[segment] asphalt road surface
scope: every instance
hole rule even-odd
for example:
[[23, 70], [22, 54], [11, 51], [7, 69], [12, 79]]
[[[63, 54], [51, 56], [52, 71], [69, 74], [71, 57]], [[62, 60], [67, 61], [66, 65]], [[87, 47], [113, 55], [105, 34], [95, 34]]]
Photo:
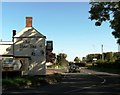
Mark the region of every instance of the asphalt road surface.
[[112, 74], [108, 73], [100, 72], [93, 71], [86, 68], [81, 68], [81, 72], [79, 73], [63, 73], [63, 77], [61, 82], [60, 83], [43, 86], [40, 86], [35, 88], [23, 89], [19, 90], [15, 90], [4, 92], [3, 91], [3, 95], [104, 95], [102, 94], [109, 95], [120, 95], [120, 75], [116, 74]]

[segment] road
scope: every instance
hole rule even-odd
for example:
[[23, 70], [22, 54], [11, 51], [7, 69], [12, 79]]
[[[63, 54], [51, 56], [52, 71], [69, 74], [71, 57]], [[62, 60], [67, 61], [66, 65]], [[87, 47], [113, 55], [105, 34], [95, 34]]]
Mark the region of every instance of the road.
[[67, 95], [71, 94], [78, 95], [101, 95], [105, 94], [114, 95], [120, 95], [120, 75], [116, 74], [112, 74], [108, 73], [100, 72], [93, 71], [86, 68], [81, 68], [81, 73], [63, 73], [63, 77], [61, 82], [59, 83], [50, 85], [42, 86], [35, 88], [24, 89], [11, 91], [6, 92], [5, 91], [3, 95]]

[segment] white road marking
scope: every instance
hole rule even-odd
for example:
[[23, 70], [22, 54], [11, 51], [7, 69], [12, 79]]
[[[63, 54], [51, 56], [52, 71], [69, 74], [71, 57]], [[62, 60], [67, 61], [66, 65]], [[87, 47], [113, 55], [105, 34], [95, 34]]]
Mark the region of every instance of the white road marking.
[[105, 78], [102, 83], [101, 81], [102, 85], [103, 84], [107, 81], [106, 80]]
[[65, 92], [63, 93], [69, 93], [82, 90], [85, 88], [80, 88], [78, 89], [77, 89]]
[[91, 74], [93, 73], [89, 73], [87, 74]]
[[[106, 82], [106, 78], [105, 80], [104, 78], [93, 74], [94, 73], [89, 72], [88, 74], [90, 74], [97, 77], [101, 79], [102, 79], [104, 80], [100, 83], [103, 84]], [[81, 70], [85, 73], [88, 73], [84, 70]], [[93, 70], [92, 72], [94, 72]], [[90, 71], [90, 70], [89, 69], [89, 71]]]
[[98, 85], [92, 85], [92, 87], [96, 86]]
[[88, 86], [90, 87], [82, 87], [86, 89], [88, 88], [92, 88], [92, 86]]

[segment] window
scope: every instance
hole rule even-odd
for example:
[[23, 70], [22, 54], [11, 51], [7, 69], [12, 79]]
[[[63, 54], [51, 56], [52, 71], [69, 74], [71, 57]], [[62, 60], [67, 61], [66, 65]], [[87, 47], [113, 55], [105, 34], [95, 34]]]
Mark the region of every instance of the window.
[[12, 63], [14, 61], [10, 59], [6, 59], [8, 60], [3, 60], [4, 63]]

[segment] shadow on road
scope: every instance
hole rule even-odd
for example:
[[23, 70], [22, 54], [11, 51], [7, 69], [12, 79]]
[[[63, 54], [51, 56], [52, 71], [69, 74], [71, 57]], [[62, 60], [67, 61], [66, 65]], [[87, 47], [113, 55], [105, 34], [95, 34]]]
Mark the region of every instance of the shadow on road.
[[[7, 89], [5, 90], [4, 88], [3, 93], [2, 95], [73, 95], [71, 94], [78, 95], [100, 95], [107, 94], [111, 95], [115, 94], [116, 95], [120, 95], [120, 76], [116, 76], [101, 74], [86, 74], [76, 73], [78, 74], [74, 73], [66, 73], [62, 75], [62, 80], [59, 82], [54, 83], [52, 84], [42, 85], [31, 87], [25, 88], [17, 87], [19, 88], [13, 87], [11, 88], [13, 89]], [[9, 85], [8, 86], [9, 88]]]

